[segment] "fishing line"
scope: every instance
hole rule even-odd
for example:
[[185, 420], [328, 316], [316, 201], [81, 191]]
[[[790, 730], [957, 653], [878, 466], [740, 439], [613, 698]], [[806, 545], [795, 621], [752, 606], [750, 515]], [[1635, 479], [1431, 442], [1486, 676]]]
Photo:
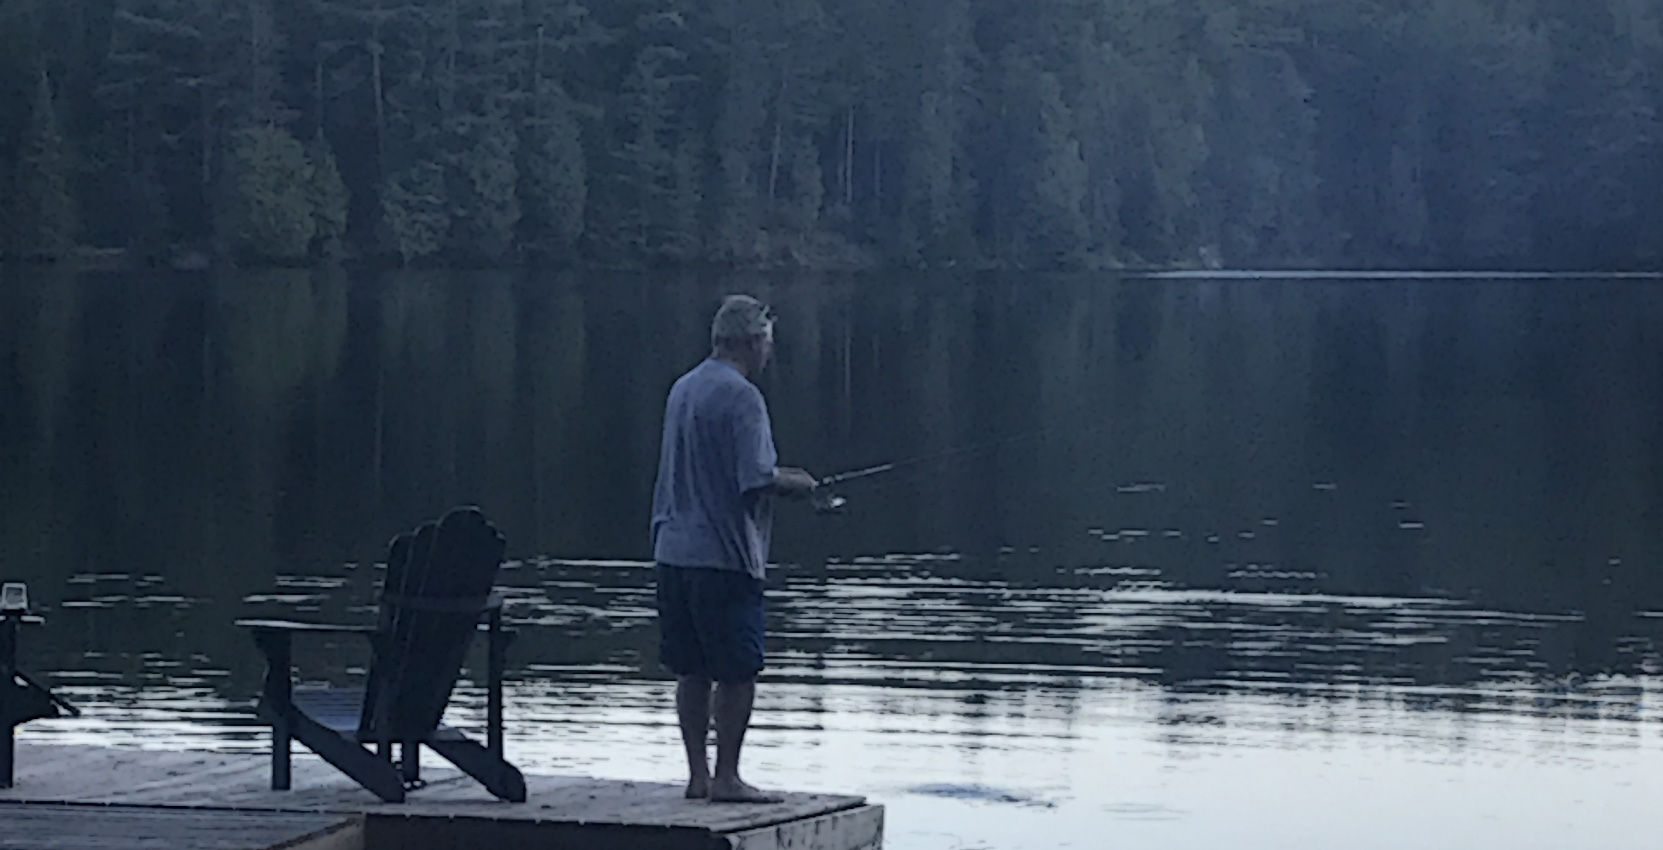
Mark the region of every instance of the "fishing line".
[[[993, 450], [1059, 433], [1086, 435], [1108, 429], [1109, 423], [1099, 423], [1092, 426], [1077, 428], [1047, 427], [882, 464], [828, 476], [817, 480], [818, 489], [814, 501], [816, 510], [823, 512], [835, 512], [846, 506], [847, 500], [843, 497], [828, 492], [830, 487], [882, 476], [890, 479], [896, 473], [927, 464], [985, 451]], [[893, 480], [867, 487], [868, 491], [885, 489], [898, 485], [904, 481]]]
[[1037, 439], [1060, 433], [1075, 435], [1085, 435], [1109, 429], [1110, 423], [1099, 423], [1091, 426], [1063, 428], [1054, 426], [1031, 430], [1000, 438], [979, 442], [887, 463], [881, 465], [839, 474], [820, 479], [822, 484], [835, 484], [887, 473], [971, 453], [999, 448], [1020, 442]]

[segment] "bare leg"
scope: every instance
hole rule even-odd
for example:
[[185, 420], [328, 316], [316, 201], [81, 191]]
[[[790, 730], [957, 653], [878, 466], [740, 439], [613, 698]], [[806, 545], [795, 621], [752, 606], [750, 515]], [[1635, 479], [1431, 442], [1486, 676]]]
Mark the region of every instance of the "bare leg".
[[707, 748], [712, 704], [712, 682], [707, 678], [692, 676], [678, 677], [676, 700], [679, 723], [688, 761], [690, 778], [686, 790], [686, 798], [701, 799], [710, 796], [711, 779]]
[[750, 719], [755, 693], [755, 680], [741, 683], [723, 683], [716, 686], [715, 715], [717, 735], [717, 759], [716, 770], [710, 790], [710, 799], [715, 802], [773, 803], [781, 801], [780, 797], [759, 790], [745, 783], [739, 776], [739, 763], [741, 750]]

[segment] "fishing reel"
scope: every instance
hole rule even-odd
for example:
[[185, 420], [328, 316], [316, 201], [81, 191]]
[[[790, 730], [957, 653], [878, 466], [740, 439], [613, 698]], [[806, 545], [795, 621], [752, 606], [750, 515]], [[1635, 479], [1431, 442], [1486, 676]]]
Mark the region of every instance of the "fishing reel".
[[837, 485], [890, 472], [896, 468], [896, 464], [890, 463], [864, 469], [828, 476], [817, 481], [817, 486], [810, 498], [814, 510], [821, 514], [840, 514], [847, 505], [847, 499], [832, 492], [830, 488]]
[[828, 490], [817, 488], [810, 497], [811, 505], [817, 514], [842, 514], [847, 504], [847, 498], [832, 493]]

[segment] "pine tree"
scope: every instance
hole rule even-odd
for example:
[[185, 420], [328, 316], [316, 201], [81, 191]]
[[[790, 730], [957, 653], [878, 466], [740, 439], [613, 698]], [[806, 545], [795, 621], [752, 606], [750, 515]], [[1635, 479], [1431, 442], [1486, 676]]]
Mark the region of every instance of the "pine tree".
[[468, 3], [452, 2], [454, 32], [460, 34], [460, 41], [447, 49], [452, 51], [454, 101], [448, 121], [447, 163], [453, 209], [452, 254], [502, 265], [516, 256], [522, 207], [519, 195], [520, 127], [510, 111], [522, 109], [534, 96], [534, 83], [527, 77], [526, 42], [520, 36], [526, 19], [520, 0], [472, 0]]
[[723, 27], [725, 77], [721, 86], [713, 131], [719, 193], [717, 198], [718, 220], [712, 251], [718, 260], [746, 264], [760, 258], [759, 241], [762, 230], [760, 177], [762, 158], [759, 140], [767, 115], [767, 96], [764, 80], [765, 59], [756, 32], [756, 17], [743, 0], [727, 0], [719, 8], [718, 26]]
[[1314, 177], [1316, 113], [1309, 103], [1310, 88], [1299, 73], [1291, 56], [1277, 44], [1248, 39], [1253, 47], [1214, 61], [1221, 69], [1212, 75], [1220, 81], [1208, 135], [1229, 150], [1217, 150], [1204, 174], [1218, 201], [1210, 207], [1214, 222], [1207, 228], [1219, 231], [1226, 255], [1257, 257], [1281, 264], [1311, 258], [1332, 229], [1318, 226], [1317, 188]]
[[325, 259], [338, 259], [343, 252], [347, 231], [350, 202], [350, 194], [341, 176], [333, 150], [326, 138], [320, 135], [309, 147], [307, 154], [311, 170], [310, 194], [314, 224], [315, 253]]
[[518, 138], [506, 115], [498, 109], [488, 115], [459, 118], [459, 131], [466, 146], [451, 159], [449, 196], [452, 204], [452, 246], [456, 256], [482, 259], [490, 263], [503, 263], [509, 259], [516, 247], [516, 233], [521, 214], [518, 192], [519, 178], [517, 159]]
[[99, 90], [108, 109], [120, 115], [127, 163], [135, 169], [151, 158], [165, 186], [175, 224], [186, 236], [207, 238], [214, 234], [215, 187], [222, 184], [216, 171], [231, 130], [247, 124], [249, 115], [242, 114], [252, 88], [236, 85], [249, 61], [247, 24], [240, 3], [254, 0], [118, 0], [112, 21], [110, 69]]
[[790, 228], [801, 242], [818, 230], [824, 197], [824, 180], [817, 147], [809, 138], [799, 137], [794, 143], [789, 153], [788, 170], [790, 188], [786, 219]]
[[673, 154], [665, 214], [657, 254], [664, 259], [677, 264], [693, 263], [702, 257], [704, 249], [704, 235], [700, 226], [701, 212], [704, 206], [703, 187], [705, 174], [702, 139], [688, 133], [682, 137]]
[[39, 76], [30, 121], [24, 137], [14, 182], [16, 203], [10, 215], [14, 223], [16, 254], [50, 260], [67, 257], [75, 247], [79, 235], [80, 223], [76, 204], [70, 188], [70, 165], [66, 142], [59, 123], [50, 79], [43, 71]]
[[[688, 194], [699, 191], [695, 179], [699, 169], [691, 151], [677, 150], [682, 144], [693, 144], [682, 114], [679, 92], [693, 79], [682, 71], [688, 54], [666, 43], [650, 43], [638, 51], [622, 86], [612, 133], [618, 144], [609, 164], [602, 201], [586, 234], [595, 253], [609, 262], [631, 264], [656, 264], [681, 253], [690, 237], [678, 219], [687, 206]], [[645, 21], [640, 25], [660, 42], [666, 39], [656, 29], [666, 24]], [[673, 32], [680, 24], [668, 23]]]
[[1004, 226], [1003, 257], [1022, 266], [1050, 267], [1074, 263], [1088, 246], [1089, 231], [1083, 210], [1087, 173], [1078, 142], [1072, 135], [1073, 119], [1062, 98], [1061, 85], [1055, 75], [1038, 67], [1032, 59], [1008, 49], [1003, 61], [1006, 78], [1002, 95], [1007, 144], [1004, 163], [1013, 209]]
[[975, 187], [964, 139], [972, 116], [971, 76], [975, 53], [972, 10], [968, 0], [946, 0], [932, 24], [920, 27], [926, 62], [917, 85], [915, 122], [911, 129], [903, 201], [903, 226], [908, 252], [939, 259], [963, 253], [970, 242]]
[[586, 126], [600, 111], [578, 101], [568, 83], [583, 65], [584, 55], [607, 40], [585, 6], [576, 2], [531, 4], [525, 7], [525, 38], [521, 39], [531, 57], [520, 107], [521, 242], [529, 252], [562, 262], [577, 261], [579, 242], [585, 232], [590, 200], [590, 167], [585, 146]]
[[587, 170], [580, 125], [569, 97], [556, 82], [543, 81], [525, 135], [528, 143], [523, 147], [522, 187], [519, 195], [525, 199], [524, 228], [528, 247], [542, 254], [569, 259], [584, 231], [587, 197]]

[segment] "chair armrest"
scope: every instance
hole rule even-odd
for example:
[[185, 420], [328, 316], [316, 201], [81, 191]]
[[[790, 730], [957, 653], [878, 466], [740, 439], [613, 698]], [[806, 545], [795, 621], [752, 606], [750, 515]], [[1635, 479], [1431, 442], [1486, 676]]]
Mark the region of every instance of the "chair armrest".
[[354, 626], [306, 623], [277, 620], [238, 620], [235, 624], [240, 627], [263, 633], [316, 634], [358, 634], [369, 636], [376, 634], [378, 629], [372, 626]]
[[254, 642], [266, 657], [269, 664], [282, 667], [286, 673], [289, 664], [290, 648], [295, 635], [360, 635], [373, 643], [379, 639], [380, 632], [376, 627], [319, 624], [277, 620], [237, 620], [235, 624], [250, 631]]

